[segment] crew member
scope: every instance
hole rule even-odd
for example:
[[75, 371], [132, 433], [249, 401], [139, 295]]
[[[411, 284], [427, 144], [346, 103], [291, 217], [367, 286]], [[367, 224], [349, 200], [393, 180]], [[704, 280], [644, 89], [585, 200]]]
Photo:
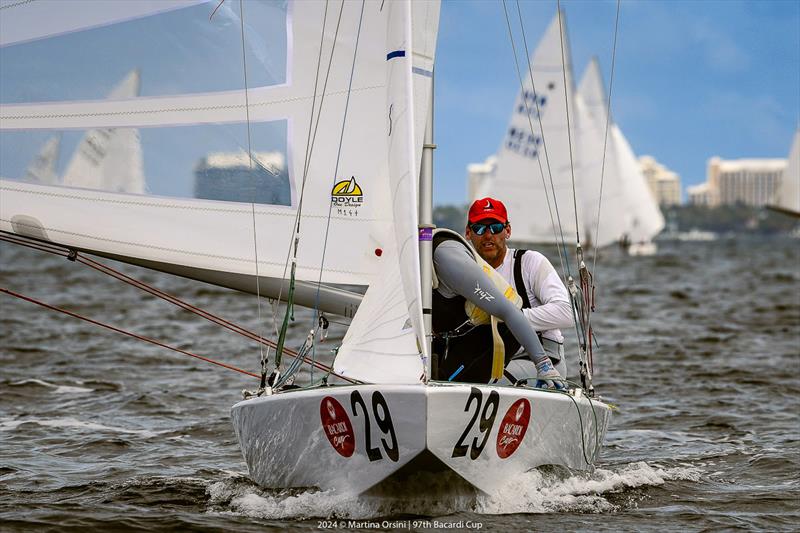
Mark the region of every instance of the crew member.
[[[469, 210], [465, 234], [479, 255], [510, 283], [523, 298], [523, 313], [529, 323], [539, 334], [544, 350], [562, 376], [567, 376], [561, 328], [574, 327], [574, 319], [567, 290], [555, 269], [543, 254], [532, 250], [516, 250], [507, 247], [507, 241], [511, 236], [511, 226], [505, 205], [499, 200], [492, 198], [485, 198], [474, 201]], [[533, 378], [534, 370], [525, 358], [516, 358], [506, 369], [506, 378], [512, 381]]]

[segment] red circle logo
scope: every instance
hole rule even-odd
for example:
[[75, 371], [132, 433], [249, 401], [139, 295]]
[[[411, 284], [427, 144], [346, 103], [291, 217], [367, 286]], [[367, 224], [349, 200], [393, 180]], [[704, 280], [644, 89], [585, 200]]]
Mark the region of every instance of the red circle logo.
[[334, 398], [329, 396], [322, 399], [320, 406], [320, 418], [324, 432], [330, 443], [337, 452], [344, 457], [350, 457], [354, 453], [355, 445], [355, 440], [353, 428], [348, 416], [341, 404]]
[[508, 458], [515, 452], [521, 443], [525, 435], [530, 420], [531, 408], [530, 403], [526, 398], [521, 398], [510, 406], [502, 420], [498, 431], [496, 447], [498, 456], [502, 459]]

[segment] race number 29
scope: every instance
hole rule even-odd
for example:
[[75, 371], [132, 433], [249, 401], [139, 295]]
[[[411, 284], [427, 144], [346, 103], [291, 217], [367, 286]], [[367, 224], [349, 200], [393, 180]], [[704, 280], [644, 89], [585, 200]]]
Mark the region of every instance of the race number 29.
[[[399, 450], [396, 436], [391, 417], [386, 400], [379, 390], [372, 393], [372, 410], [377, 426], [384, 436], [380, 439], [384, 451], [389, 459], [396, 463], [399, 459]], [[366, 403], [358, 390], [354, 390], [351, 394], [351, 407], [354, 416], [359, 416], [358, 406], [365, 419], [365, 447], [367, 455], [370, 461], [382, 460], [383, 456], [380, 449], [372, 446], [370, 415]], [[389, 441], [385, 438], [389, 436]]]
[[[470, 459], [475, 460], [480, 456], [487, 442], [497, 414], [499, 405], [499, 393], [495, 390], [491, 391], [481, 411], [483, 396], [479, 388], [472, 387], [465, 407], [464, 412], [470, 412], [472, 405], [475, 404], [474, 411], [465, 429], [453, 449], [451, 458], [464, 457], [469, 452]], [[478, 428], [481, 435], [472, 439], [472, 444], [466, 444], [465, 441], [471, 433], [473, 427], [479, 418]]]

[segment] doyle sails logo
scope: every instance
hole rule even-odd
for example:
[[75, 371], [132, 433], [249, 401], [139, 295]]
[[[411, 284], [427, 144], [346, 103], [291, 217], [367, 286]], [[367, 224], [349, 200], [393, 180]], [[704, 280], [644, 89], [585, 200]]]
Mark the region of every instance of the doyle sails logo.
[[320, 415], [322, 426], [326, 436], [330, 443], [338, 453], [344, 457], [349, 457], [353, 455], [355, 447], [355, 440], [353, 428], [348, 416], [341, 404], [334, 398], [329, 396], [322, 399], [320, 406]]
[[343, 180], [336, 183], [331, 192], [331, 201], [332, 205], [336, 210], [336, 214], [340, 216], [358, 216], [358, 209], [363, 206], [364, 198], [363, 192], [361, 187], [356, 181], [354, 175], [348, 180]]
[[498, 456], [502, 459], [507, 458], [513, 454], [521, 444], [529, 425], [531, 410], [530, 402], [526, 398], [521, 398], [510, 406], [501, 422], [498, 433], [496, 447]]

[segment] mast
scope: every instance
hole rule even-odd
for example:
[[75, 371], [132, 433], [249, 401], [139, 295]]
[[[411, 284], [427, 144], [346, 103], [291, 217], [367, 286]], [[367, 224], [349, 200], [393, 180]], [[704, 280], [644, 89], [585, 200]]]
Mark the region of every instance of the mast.
[[432, 338], [432, 239], [434, 227], [432, 213], [433, 150], [437, 147], [433, 144], [434, 94], [434, 83], [432, 77], [428, 114], [424, 135], [419, 184], [419, 247], [422, 294], [423, 321], [427, 348], [422, 352], [429, 354], [425, 362], [425, 382], [433, 377], [431, 342]]

